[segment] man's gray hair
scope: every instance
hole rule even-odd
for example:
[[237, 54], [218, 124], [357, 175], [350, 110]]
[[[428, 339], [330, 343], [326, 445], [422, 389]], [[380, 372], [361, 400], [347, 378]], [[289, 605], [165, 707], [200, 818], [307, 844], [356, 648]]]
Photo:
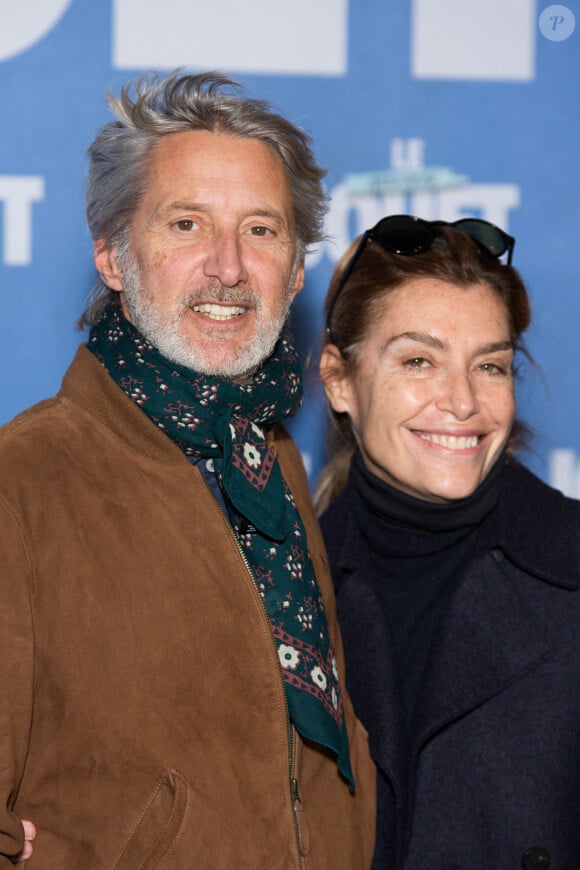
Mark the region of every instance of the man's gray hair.
[[[165, 77], [156, 74], [144, 76], [123, 86], [118, 97], [110, 92], [106, 103], [117, 118], [100, 129], [88, 151], [90, 163], [86, 189], [86, 217], [93, 240], [102, 239], [106, 248], [127, 246], [131, 221], [145, 190], [150, 159], [155, 146], [165, 135], [194, 130], [221, 132], [244, 138], [256, 139], [270, 145], [281, 159], [286, 173], [292, 199], [299, 255], [303, 253], [307, 246], [322, 239], [327, 199], [322, 183], [325, 172], [317, 163], [311, 150], [310, 137], [301, 129], [274, 111], [266, 101], [246, 97], [240, 85], [226, 76], [213, 72], [191, 75], [176, 71]], [[99, 279], [89, 298], [88, 306], [78, 322], [81, 327], [96, 323], [107, 305], [119, 296]]]

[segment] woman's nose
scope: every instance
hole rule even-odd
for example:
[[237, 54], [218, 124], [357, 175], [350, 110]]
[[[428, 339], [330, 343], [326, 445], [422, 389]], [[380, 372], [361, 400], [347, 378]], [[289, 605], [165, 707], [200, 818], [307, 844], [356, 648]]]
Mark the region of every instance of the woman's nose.
[[452, 413], [457, 420], [466, 420], [479, 411], [479, 402], [476, 389], [470, 373], [466, 372], [448, 373], [442, 386], [442, 391], [436, 406], [441, 410]]

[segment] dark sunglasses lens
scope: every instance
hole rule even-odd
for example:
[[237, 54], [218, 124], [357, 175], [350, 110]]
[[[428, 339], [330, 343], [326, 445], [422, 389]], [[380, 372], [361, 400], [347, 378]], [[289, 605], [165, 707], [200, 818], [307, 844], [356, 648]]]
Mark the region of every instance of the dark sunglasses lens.
[[507, 251], [509, 246], [506, 237], [500, 229], [491, 224], [484, 221], [478, 220], [465, 219], [456, 222], [452, 225], [457, 229], [464, 232], [481, 245], [491, 254], [496, 257], [499, 257]]
[[420, 220], [405, 216], [398, 217], [394, 216], [385, 219], [376, 226], [371, 237], [375, 241], [387, 251], [408, 256], [421, 253], [427, 250], [431, 247], [435, 234], [432, 227]]

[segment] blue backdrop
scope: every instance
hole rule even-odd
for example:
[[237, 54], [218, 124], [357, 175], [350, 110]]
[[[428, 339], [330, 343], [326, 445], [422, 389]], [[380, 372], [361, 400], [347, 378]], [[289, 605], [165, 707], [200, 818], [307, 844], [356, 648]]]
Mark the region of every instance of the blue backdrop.
[[[73, 327], [93, 280], [91, 245], [82, 214], [86, 149], [98, 126], [109, 118], [102, 99], [108, 89], [145, 70], [217, 68], [226, 71], [311, 133], [319, 161], [329, 168], [327, 186], [332, 198], [327, 224], [329, 239], [309, 258], [306, 286], [295, 304], [293, 328], [304, 356], [315, 345], [320, 328], [321, 304], [334, 263], [351, 238], [385, 214], [403, 212], [450, 220], [472, 213], [497, 223], [516, 236], [515, 263], [528, 281], [535, 319], [527, 341], [539, 367], [524, 367], [518, 389], [520, 414], [537, 432], [527, 463], [544, 479], [580, 498], [580, 412], [578, 351], [580, 244], [578, 237], [580, 173], [580, 68], [578, 2], [552, 5], [526, 0], [298, 0], [262, 4], [223, 0], [216, 4], [175, 0], [0, 0], [0, 287], [2, 306], [0, 329], [0, 423], [55, 390], [81, 336]], [[314, 479], [321, 465], [325, 425], [320, 394], [310, 379], [307, 402], [291, 426]]]

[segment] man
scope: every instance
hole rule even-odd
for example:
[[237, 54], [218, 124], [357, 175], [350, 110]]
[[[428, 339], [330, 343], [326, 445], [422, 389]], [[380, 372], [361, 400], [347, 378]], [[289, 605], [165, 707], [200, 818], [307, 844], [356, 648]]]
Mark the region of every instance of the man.
[[342, 689], [343, 661], [327, 565], [298, 453], [281, 424], [300, 402], [300, 370], [291, 343], [283, 331], [290, 304], [303, 285], [305, 248], [320, 237], [324, 205], [321, 177], [304, 134], [261, 102], [242, 98], [225, 77], [174, 75], [141, 81], [109, 101], [117, 119], [100, 130], [91, 148], [86, 210], [100, 279], [82, 323], [92, 326], [87, 344], [80, 347], [57, 396], [15, 418], [0, 434], [0, 666], [2, 670], [0, 866], [8, 866], [24, 845], [20, 818], [33, 819], [39, 832], [29, 865], [45, 868], [306, 868], [367, 868], [373, 856], [375, 779], [364, 734]]

